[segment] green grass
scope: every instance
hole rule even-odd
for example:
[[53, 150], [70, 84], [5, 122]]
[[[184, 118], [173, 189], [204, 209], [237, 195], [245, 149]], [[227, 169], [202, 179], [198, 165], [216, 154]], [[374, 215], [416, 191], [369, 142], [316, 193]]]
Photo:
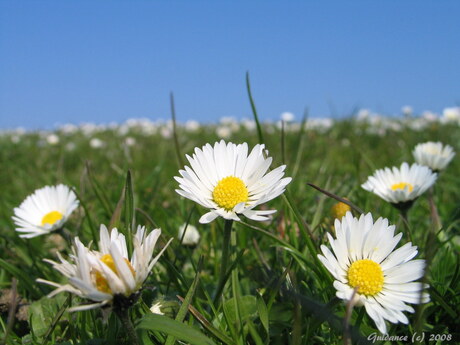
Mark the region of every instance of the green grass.
[[[8, 314], [8, 306], [0, 305], [0, 343], [8, 330], [7, 344], [131, 344], [119, 320], [106, 309], [69, 313], [65, 310], [82, 302], [78, 298], [64, 293], [51, 299], [44, 297], [53, 289], [34, 280], [40, 278], [56, 281], [64, 281], [43, 259], [55, 259], [54, 251], [58, 250], [67, 258], [71, 245], [57, 236], [44, 236], [28, 240], [17, 237], [11, 217], [14, 210], [30, 193], [41, 186], [62, 183], [75, 187], [82, 205], [65, 226], [73, 236], [79, 236], [83, 243], [97, 240], [99, 224], [114, 224], [127, 233], [132, 226], [131, 220], [150, 228], [161, 227], [162, 237], [156, 252], [172, 237], [176, 238], [166, 251], [148, 279], [139, 301], [131, 311], [131, 317], [143, 344], [187, 343], [194, 344], [343, 344], [345, 304], [336, 298], [331, 276], [317, 260], [315, 255], [321, 244], [328, 245], [325, 232], [333, 232], [330, 210], [335, 201], [307, 185], [311, 183], [339, 196], [347, 198], [364, 211], [372, 213], [374, 218], [385, 217], [404, 233], [400, 245], [409, 241], [398, 212], [378, 197], [359, 187], [376, 168], [399, 165], [404, 161], [413, 162], [411, 151], [417, 143], [432, 140], [452, 145], [457, 155], [436, 183], [434, 198], [443, 228], [433, 229], [427, 193], [418, 199], [408, 215], [414, 243], [419, 247], [418, 257], [430, 261], [427, 277], [431, 302], [408, 314], [410, 325], [389, 324], [389, 335], [410, 335], [425, 331], [427, 345], [429, 334], [450, 334], [458, 339], [460, 264], [459, 260], [460, 196], [459, 126], [454, 124], [429, 123], [423, 130], [415, 131], [401, 121], [401, 130], [387, 130], [384, 136], [372, 133], [371, 125], [350, 119], [334, 122], [332, 128], [299, 130], [295, 124], [286, 124], [283, 134], [275, 125], [261, 123], [260, 129], [276, 166], [286, 163], [286, 176], [294, 177], [285, 194], [266, 205], [278, 210], [271, 222], [260, 223], [249, 221], [233, 224], [234, 234], [229, 265], [234, 268], [218, 298], [214, 297], [220, 276], [225, 222], [220, 218], [208, 225], [200, 225], [197, 220], [206, 210], [174, 193], [179, 167], [177, 153], [191, 154], [194, 148], [217, 141], [216, 126], [206, 125], [192, 132], [179, 125], [177, 129], [177, 147], [173, 136], [164, 139], [160, 130], [148, 135], [134, 127], [122, 135], [115, 129], [105, 129], [88, 136], [79, 131], [70, 134], [58, 131], [59, 145], [48, 145], [40, 133], [25, 133], [17, 144], [11, 141], [12, 134], [0, 135], [0, 288], [5, 291], [17, 283], [18, 305], [29, 313], [23, 320]], [[360, 308], [354, 308], [350, 319], [353, 343], [366, 343], [369, 335], [377, 331], [373, 322]], [[178, 227], [187, 221], [199, 229], [201, 240], [195, 248], [181, 246], [177, 237]], [[258, 131], [239, 126], [228, 140], [236, 143], [248, 142], [250, 148], [259, 142]], [[165, 317], [150, 313], [149, 308], [157, 301], [164, 301]], [[105, 147], [97, 149], [89, 146], [91, 136], [104, 140]], [[124, 145], [127, 136], [135, 139], [135, 146]]]

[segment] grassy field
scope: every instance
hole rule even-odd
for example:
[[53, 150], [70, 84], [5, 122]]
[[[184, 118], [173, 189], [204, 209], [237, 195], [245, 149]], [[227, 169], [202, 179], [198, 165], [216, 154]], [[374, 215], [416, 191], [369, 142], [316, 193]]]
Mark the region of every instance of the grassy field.
[[[134, 219], [136, 224], [146, 225], [149, 229], [162, 228], [162, 235], [154, 253], [159, 251], [171, 237], [175, 238], [162, 256], [144, 285], [140, 298], [129, 312], [141, 342], [145, 344], [185, 343], [196, 344], [313, 344], [374, 343], [401, 344], [410, 343], [414, 336], [424, 335], [423, 344], [455, 344], [460, 339], [458, 324], [460, 305], [459, 286], [460, 172], [460, 130], [458, 124], [412, 118], [373, 121], [350, 118], [331, 122], [285, 123], [283, 128], [273, 123], [261, 123], [261, 129], [265, 144], [273, 160], [272, 168], [286, 163], [286, 175], [293, 178], [285, 194], [269, 202], [265, 207], [277, 210], [270, 222], [256, 222], [243, 218], [243, 222], [234, 222], [236, 241], [231, 260], [233, 271], [222, 292], [215, 296], [221, 273], [224, 220], [219, 218], [209, 224], [199, 224], [198, 219], [207, 211], [192, 201], [181, 197], [174, 191], [179, 187], [174, 178], [187, 162], [184, 154], [192, 154], [195, 147], [218, 141], [222, 137], [235, 143], [247, 142], [251, 148], [261, 140], [253, 121], [235, 122], [228, 119], [217, 125], [178, 125], [176, 146], [171, 123], [132, 122], [118, 126], [100, 127], [89, 125], [75, 127], [67, 126], [52, 132], [5, 132], [0, 137], [0, 313], [0, 340], [10, 344], [131, 344], [123, 325], [109, 308], [69, 313], [66, 309], [84, 302], [66, 292], [51, 298], [45, 296], [54, 289], [34, 281], [38, 278], [61, 282], [66, 280], [43, 259], [56, 259], [56, 250], [67, 258], [71, 252], [71, 243], [57, 233], [29, 239], [19, 238], [12, 220], [13, 209], [37, 188], [62, 183], [74, 187], [81, 204], [65, 226], [65, 233], [71, 238], [77, 235], [84, 244], [97, 243], [99, 224], [114, 225], [129, 236], [128, 224]], [[427, 193], [420, 197], [409, 212], [408, 223], [414, 244], [420, 249], [417, 258], [424, 258], [429, 263], [425, 278], [429, 286], [430, 302], [421, 306], [414, 305], [415, 313], [407, 313], [409, 325], [388, 323], [388, 336], [408, 336], [408, 340], [376, 340], [371, 334], [381, 334], [363, 308], [355, 307], [347, 319], [345, 303], [336, 297], [332, 277], [316, 258], [322, 244], [330, 247], [325, 233], [334, 234], [332, 206], [338, 202], [308, 185], [312, 183], [334, 194], [348, 199], [366, 213], [371, 212], [374, 219], [385, 217], [403, 234], [399, 247], [409, 241], [409, 234], [398, 211], [377, 196], [360, 187], [376, 169], [415, 162], [411, 152], [415, 145], [427, 141], [440, 141], [453, 147], [457, 155], [436, 182], [432, 197], [443, 227], [436, 228]], [[181, 245], [177, 229], [185, 223], [195, 226], [202, 236], [195, 247]], [[159, 306], [162, 315], [151, 313], [152, 304]], [[350, 327], [349, 331], [344, 330], [345, 318]]]

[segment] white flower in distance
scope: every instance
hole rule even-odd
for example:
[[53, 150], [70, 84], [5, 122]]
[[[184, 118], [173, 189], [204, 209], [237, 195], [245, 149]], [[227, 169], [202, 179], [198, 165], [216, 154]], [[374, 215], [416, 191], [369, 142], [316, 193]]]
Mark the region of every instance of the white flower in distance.
[[35, 191], [24, 200], [19, 207], [14, 208], [14, 216], [12, 217], [16, 225], [16, 231], [22, 233], [19, 237], [30, 238], [49, 233], [50, 232], [62, 228], [64, 224], [72, 213], [78, 206], [79, 202], [74, 192], [66, 185], [60, 184], [56, 186], [46, 186]]
[[101, 224], [100, 233], [99, 251], [91, 250], [83, 245], [81, 241], [76, 236], [71, 258], [73, 262], [67, 261], [57, 252], [60, 262], [44, 259], [57, 270], [68, 278], [68, 283], [63, 285], [42, 279], [36, 281], [57, 287], [58, 288], [47, 296], [51, 297], [63, 291], [71, 292], [82, 298], [88, 299], [97, 303], [78, 306], [70, 309], [70, 311], [85, 310], [112, 303], [115, 297], [121, 300], [135, 300], [136, 292], [138, 292], [157, 261], [172, 239], [166, 245], [156, 257], [152, 258], [155, 245], [162, 231], [157, 228], [147, 235], [145, 227], [139, 226], [133, 238], [133, 253], [129, 261], [125, 236], [115, 228], [109, 233], [105, 226]]
[[294, 121], [295, 115], [293, 113], [289, 112], [283, 112], [280, 116], [281, 120], [285, 122], [290, 122]]
[[395, 205], [411, 202], [417, 198], [433, 185], [437, 178], [437, 174], [432, 172], [428, 167], [414, 164], [409, 167], [408, 163], [403, 163], [400, 168], [395, 167], [382, 169], [376, 171], [373, 176], [369, 176], [367, 181], [362, 186], [362, 188], [376, 194], [383, 199]]
[[[178, 232], [178, 236], [179, 242], [180, 240], [183, 245], [192, 246], [196, 246], [200, 239], [200, 234], [195, 226], [194, 226], [190, 224], [183, 223], [179, 228]], [[185, 235], [184, 233], [185, 230]]]
[[415, 281], [423, 276], [425, 264], [424, 260], [410, 260], [417, 255], [417, 247], [408, 243], [394, 250], [401, 238], [401, 232], [394, 237], [395, 225], [389, 226], [387, 219], [379, 218], [374, 224], [372, 214], [363, 215], [357, 220], [349, 211], [340, 223], [336, 218], [335, 223], [336, 240], [327, 233], [332, 252], [323, 244], [321, 248], [323, 255], [317, 256], [335, 279], [333, 284], [337, 291], [335, 296], [349, 302], [353, 297], [353, 302], [358, 306], [364, 306], [368, 315], [373, 319], [381, 333], [387, 333], [384, 319], [394, 323], [408, 323], [408, 318], [402, 313], [405, 311], [414, 312], [413, 308], [405, 303], [419, 304], [420, 300], [423, 304], [429, 301], [429, 295], [422, 290], [428, 286]]
[[440, 171], [444, 169], [448, 165], [455, 155], [452, 147], [448, 145], [444, 145], [440, 142], [427, 142], [416, 145], [416, 146], [413, 152], [414, 157], [417, 163], [421, 165], [427, 166], [434, 171]]
[[50, 134], [46, 137], [46, 139], [47, 143], [51, 145], [55, 145], [59, 143], [59, 136], [54, 133]]
[[105, 146], [105, 142], [98, 138], [92, 138], [89, 143], [91, 148], [95, 148], [96, 149], [101, 148]]
[[267, 173], [272, 161], [272, 157], [264, 158], [264, 145], [257, 144], [248, 155], [248, 147], [247, 143], [237, 145], [231, 142], [227, 144], [223, 140], [212, 145], [207, 144], [201, 148], [195, 148], [195, 152], [192, 157], [186, 156], [192, 168], [187, 166], [179, 172], [182, 177], [175, 177], [180, 185], [176, 192], [182, 196], [194, 201], [211, 210], [200, 218], [200, 223], [209, 223], [219, 216], [229, 220], [240, 221], [239, 213], [253, 220], [260, 221], [269, 220], [268, 216], [277, 210], [254, 210], [254, 208], [278, 196], [283, 193], [287, 184], [291, 181], [291, 177], [284, 177], [285, 164]]

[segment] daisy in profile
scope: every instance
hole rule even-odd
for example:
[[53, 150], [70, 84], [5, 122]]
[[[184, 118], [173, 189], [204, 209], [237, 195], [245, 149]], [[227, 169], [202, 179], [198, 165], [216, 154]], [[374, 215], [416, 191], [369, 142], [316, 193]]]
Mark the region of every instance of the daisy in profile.
[[267, 173], [273, 158], [264, 156], [264, 145], [257, 144], [249, 154], [247, 143], [237, 145], [231, 142], [227, 143], [223, 140], [212, 145], [207, 144], [201, 148], [195, 148], [195, 152], [192, 157], [186, 155], [191, 167], [185, 166], [184, 170], [179, 171], [181, 177], [174, 177], [179, 183], [180, 188], [175, 191], [184, 197], [194, 201], [210, 210], [199, 219], [200, 223], [208, 223], [220, 216], [227, 220], [240, 220], [239, 215], [243, 215], [250, 219], [258, 221], [269, 220], [268, 216], [277, 210], [253, 210], [258, 206], [277, 197], [284, 192], [286, 185], [291, 181], [291, 177], [284, 177], [285, 164]]
[[379, 218], [374, 222], [371, 214], [363, 215], [358, 220], [349, 212], [341, 220], [335, 219], [336, 240], [328, 233], [328, 238], [332, 251], [322, 244], [321, 248], [323, 255], [318, 255], [319, 259], [335, 279], [333, 285], [337, 291], [336, 296], [346, 301], [353, 299], [354, 304], [358, 306], [364, 306], [367, 313], [374, 321], [379, 331], [385, 335], [387, 332], [385, 321], [408, 324], [408, 319], [403, 312], [414, 312], [413, 308], [407, 304], [425, 303], [429, 301], [429, 295], [423, 291], [428, 286], [415, 281], [423, 276], [425, 265], [424, 260], [411, 260], [417, 255], [417, 247], [413, 246], [410, 242], [395, 250], [395, 249], [403, 234], [394, 235], [395, 226], [389, 224], [387, 219]]
[[428, 167], [435, 172], [437, 172], [445, 169], [455, 155], [452, 147], [448, 145], [444, 145], [440, 142], [427, 142], [416, 145], [413, 151], [413, 155], [417, 163]]
[[363, 189], [372, 192], [399, 209], [408, 209], [417, 198], [433, 185], [436, 180], [437, 174], [433, 172], [427, 167], [416, 164], [409, 166], [405, 161], [400, 168], [395, 167], [382, 169], [376, 171], [373, 176], [369, 176], [367, 181], [362, 186]]
[[76, 236], [70, 263], [58, 253], [57, 254], [60, 262], [44, 259], [57, 270], [69, 279], [65, 285], [38, 278], [37, 281], [58, 288], [47, 296], [51, 297], [59, 293], [65, 291], [73, 293], [82, 298], [90, 300], [95, 303], [74, 307], [68, 311], [88, 310], [112, 303], [116, 309], [125, 308], [134, 303], [138, 296], [138, 292], [157, 261], [171, 240], [166, 245], [156, 257], [152, 258], [155, 245], [161, 233], [158, 228], [147, 234], [145, 227], [139, 226], [133, 240], [133, 254], [129, 260], [125, 236], [115, 228], [109, 233], [105, 226], [101, 224], [100, 233], [99, 251], [88, 249]]
[[14, 216], [12, 217], [16, 225], [16, 231], [21, 233], [20, 237], [26, 238], [30, 238], [49, 233], [55, 230], [61, 229], [71, 214], [78, 206], [79, 202], [74, 192], [66, 185], [60, 184], [56, 186], [46, 186], [37, 190], [23, 201], [20, 206], [14, 209]]

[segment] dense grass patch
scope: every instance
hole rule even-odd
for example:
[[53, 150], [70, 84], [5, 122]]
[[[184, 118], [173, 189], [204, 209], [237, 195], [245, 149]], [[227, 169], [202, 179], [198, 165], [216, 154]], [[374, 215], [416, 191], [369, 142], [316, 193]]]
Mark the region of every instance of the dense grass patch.
[[[207, 143], [213, 143], [225, 134], [227, 142], [247, 142], [251, 148], [260, 141], [252, 122], [245, 124], [228, 121], [222, 124], [177, 128], [178, 147], [174, 143], [171, 124], [129, 126], [87, 130], [82, 128], [56, 130], [58, 141], [49, 139], [50, 133], [6, 133], [0, 136], [0, 231], [0, 340], [8, 333], [7, 344], [130, 344], [122, 325], [109, 308], [70, 313], [65, 309], [83, 302], [65, 292], [49, 300], [46, 296], [53, 289], [34, 281], [38, 278], [64, 282], [62, 276], [42, 259], [56, 259], [56, 250], [68, 258], [72, 245], [57, 233], [30, 239], [19, 238], [12, 220], [13, 210], [34, 190], [43, 186], [61, 183], [74, 187], [82, 204], [65, 225], [66, 231], [86, 244], [94, 240], [100, 224], [113, 225], [125, 233], [132, 214], [136, 223], [163, 230], [157, 253], [171, 237], [175, 237], [148, 279], [139, 300], [129, 313], [143, 344], [172, 344], [174, 340], [197, 344], [343, 344], [344, 336], [356, 343], [372, 342], [370, 335], [378, 332], [372, 319], [359, 307], [354, 308], [348, 321], [351, 326], [349, 332], [344, 331], [346, 305], [336, 297], [331, 275], [315, 259], [321, 244], [328, 245], [326, 233], [334, 234], [332, 208], [336, 201], [306, 184], [311, 183], [341, 197], [345, 197], [365, 212], [371, 212], [374, 218], [385, 217], [403, 234], [400, 246], [408, 242], [409, 237], [398, 211], [375, 195], [362, 189], [361, 185], [376, 169], [413, 161], [412, 150], [420, 142], [439, 141], [452, 146], [458, 154], [439, 178], [432, 193], [442, 227], [438, 228], [434, 225], [427, 192], [416, 201], [408, 216], [413, 242], [420, 249], [417, 258], [424, 258], [429, 264], [426, 276], [431, 302], [415, 308], [415, 314], [407, 313], [409, 324], [388, 324], [390, 337], [425, 333], [424, 343], [454, 344], [458, 336], [460, 262], [459, 258], [460, 196], [459, 127], [455, 124], [427, 123], [420, 129], [410, 125], [417, 119], [391, 120], [386, 125], [346, 119], [327, 125], [306, 126], [298, 123], [286, 123], [283, 128], [274, 124], [261, 124], [266, 147], [274, 160], [272, 168], [286, 163], [286, 176], [294, 177], [285, 194], [269, 202], [267, 208], [279, 210], [269, 222], [235, 222], [236, 244], [232, 258], [234, 277], [228, 280], [222, 292], [216, 297], [222, 257], [224, 220], [220, 218], [207, 225], [197, 223], [205, 209], [175, 193], [177, 182], [173, 179], [186, 162], [185, 155]], [[177, 230], [184, 222], [196, 226], [202, 237], [195, 247], [181, 245]], [[156, 303], [164, 316], [152, 313], [150, 309]], [[430, 343], [430, 335], [440, 336]]]

